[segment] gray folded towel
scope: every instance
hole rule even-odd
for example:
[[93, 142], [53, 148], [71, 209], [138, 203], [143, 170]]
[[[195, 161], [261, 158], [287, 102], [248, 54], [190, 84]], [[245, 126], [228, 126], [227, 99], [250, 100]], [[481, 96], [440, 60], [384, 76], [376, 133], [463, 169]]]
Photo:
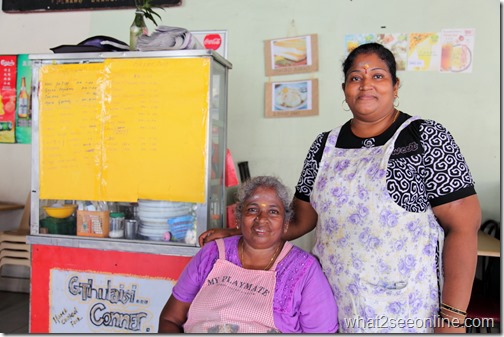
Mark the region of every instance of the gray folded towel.
[[137, 46], [137, 50], [142, 51], [171, 50], [198, 49], [205, 49], [197, 39], [186, 29], [178, 27], [162, 26], [157, 26], [155, 31], [150, 36], [146, 35], [143, 35], [138, 38]]

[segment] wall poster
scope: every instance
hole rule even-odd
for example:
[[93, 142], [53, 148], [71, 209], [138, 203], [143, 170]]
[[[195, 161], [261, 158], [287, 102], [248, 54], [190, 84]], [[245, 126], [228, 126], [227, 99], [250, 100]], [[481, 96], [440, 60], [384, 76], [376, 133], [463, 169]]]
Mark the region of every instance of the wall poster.
[[265, 117], [293, 117], [318, 115], [318, 79], [310, 79], [308, 80], [274, 82], [269, 82], [265, 84]]
[[265, 56], [266, 76], [283, 75], [318, 71], [318, 41], [316, 33], [311, 35], [292, 37], [279, 39], [267, 40], [264, 42], [265, 52]]
[[16, 83], [17, 61], [17, 55], [0, 55], [0, 143], [15, 143], [15, 128], [16, 106]]
[[475, 29], [446, 29], [441, 31], [441, 41], [442, 45], [441, 58], [441, 72], [459, 72], [468, 73], [472, 72], [472, 57], [474, 48], [475, 36]]
[[398, 71], [438, 71], [444, 73], [471, 73], [474, 55], [475, 29], [469, 28], [462, 29], [444, 29], [440, 32], [387, 33], [349, 34], [345, 34], [345, 46], [347, 55], [354, 49], [360, 45], [366, 43], [374, 42], [382, 44], [390, 50], [394, 55], [396, 62]]
[[16, 126], [15, 131], [16, 139], [16, 143], [30, 144], [32, 131], [31, 127], [32, 123], [31, 98], [31, 81], [32, 73], [31, 62], [28, 54], [19, 54], [17, 57], [18, 64], [17, 65], [17, 93], [18, 97], [16, 107]]

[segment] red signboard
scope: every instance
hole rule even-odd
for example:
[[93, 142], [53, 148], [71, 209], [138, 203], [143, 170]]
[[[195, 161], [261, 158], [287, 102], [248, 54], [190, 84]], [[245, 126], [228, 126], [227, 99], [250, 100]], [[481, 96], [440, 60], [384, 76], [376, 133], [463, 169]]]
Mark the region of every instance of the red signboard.
[[[33, 244], [32, 251], [30, 333], [47, 333], [63, 331], [73, 333], [100, 332], [108, 333], [135, 332], [145, 333], [156, 332], [160, 312], [171, 292], [171, 287], [152, 287], [153, 282], [174, 284], [191, 257], [176, 256], [77, 248], [41, 245]], [[111, 320], [112, 315], [121, 315], [121, 320]]]

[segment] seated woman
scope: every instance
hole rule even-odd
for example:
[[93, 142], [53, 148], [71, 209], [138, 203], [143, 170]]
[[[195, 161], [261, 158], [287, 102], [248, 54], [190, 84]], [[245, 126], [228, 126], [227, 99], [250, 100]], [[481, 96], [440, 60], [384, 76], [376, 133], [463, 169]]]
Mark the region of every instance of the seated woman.
[[243, 235], [221, 239], [208, 243], [196, 254], [183, 271], [160, 315], [159, 332], [214, 333], [220, 332], [243, 333], [269, 333], [273, 332], [292, 333], [332, 333], [338, 331], [337, 306], [330, 286], [317, 260], [310, 254], [282, 239], [292, 214], [289, 204], [290, 199], [286, 188], [276, 177], [260, 176], [248, 180], [239, 188], [236, 206], [236, 221]]

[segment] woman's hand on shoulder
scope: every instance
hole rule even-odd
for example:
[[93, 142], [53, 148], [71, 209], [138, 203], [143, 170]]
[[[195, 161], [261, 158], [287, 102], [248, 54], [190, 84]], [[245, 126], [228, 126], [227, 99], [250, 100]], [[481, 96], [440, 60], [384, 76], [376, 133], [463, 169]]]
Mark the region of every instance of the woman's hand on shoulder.
[[223, 238], [236, 235], [240, 235], [241, 233], [240, 229], [236, 228], [213, 228], [215, 229], [210, 229], [202, 233], [199, 237], [199, 243], [200, 247], [202, 247], [207, 243], [216, 239]]

